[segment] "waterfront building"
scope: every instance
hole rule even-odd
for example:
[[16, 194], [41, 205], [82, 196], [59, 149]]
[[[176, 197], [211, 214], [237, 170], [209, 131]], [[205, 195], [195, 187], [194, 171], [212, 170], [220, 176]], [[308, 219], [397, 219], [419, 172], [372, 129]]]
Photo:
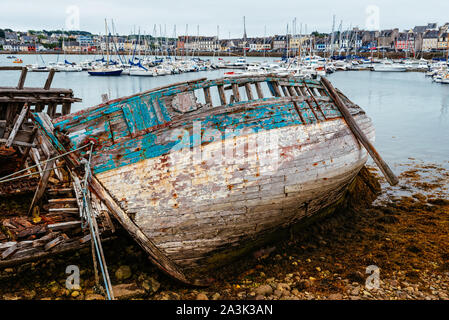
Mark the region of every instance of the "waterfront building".
[[428, 32], [427, 30], [423, 36], [422, 49], [424, 51], [428, 51], [438, 49], [439, 30], [430, 30]]

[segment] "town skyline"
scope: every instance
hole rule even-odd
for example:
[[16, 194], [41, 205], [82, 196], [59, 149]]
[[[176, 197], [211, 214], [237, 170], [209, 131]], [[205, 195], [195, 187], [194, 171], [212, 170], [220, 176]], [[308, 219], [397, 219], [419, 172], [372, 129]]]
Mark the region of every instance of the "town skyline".
[[311, 52], [366, 52], [374, 49], [399, 52], [426, 52], [447, 50], [449, 46], [449, 22], [442, 25], [435, 23], [426, 24], [401, 31], [397, 28], [378, 31], [362, 30], [355, 27], [350, 30], [337, 30], [332, 33], [324, 33], [298, 34], [293, 31], [289, 34], [260, 37], [246, 37], [246, 32], [243, 37], [226, 39], [220, 39], [216, 36], [206, 36], [202, 35], [169, 37], [163, 34], [160, 26], [160, 34], [155, 30], [156, 38], [149, 35], [113, 35], [109, 32], [109, 37], [94, 34], [84, 31], [39, 30], [30, 30], [26, 32], [16, 31], [9, 29], [0, 29], [0, 51], [13, 52], [55, 51], [74, 52], [105, 52], [108, 47], [111, 52], [131, 52], [142, 51], [146, 54], [150, 51], [169, 54], [176, 52], [184, 53], [189, 52], [234, 52], [243, 51], [266, 52], [287, 52], [297, 53], [306, 51]]

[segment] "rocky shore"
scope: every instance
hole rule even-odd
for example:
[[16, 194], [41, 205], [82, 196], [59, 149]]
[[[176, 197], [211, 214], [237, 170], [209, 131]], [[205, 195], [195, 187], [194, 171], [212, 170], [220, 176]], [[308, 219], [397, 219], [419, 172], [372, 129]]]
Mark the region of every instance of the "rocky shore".
[[[211, 275], [215, 280], [212, 286], [205, 288], [186, 287], [170, 279], [152, 266], [141, 249], [123, 232], [119, 231], [115, 239], [103, 244], [115, 295], [120, 299], [146, 299], [159, 300], [180, 299], [217, 300], [226, 299], [265, 300], [330, 299], [334, 300], [385, 299], [420, 299], [424, 300], [449, 299], [449, 171], [443, 167], [410, 159], [410, 163], [400, 166], [400, 184], [391, 188], [379, 177], [382, 188], [374, 181], [357, 185], [346, 208], [306, 228], [303, 233], [291, 235], [290, 239], [262, 249], [236, 263], [214, 271]], [[104, 299], [103, 291], [96, 287], [90, 249], [79, 251], [11, 268], [0, 269], [0, 299], [10, 300], [27, 299], [62, 299], [85, 300]], [[80, 271], [80, 289], [66, 289], [67, 265], [77, 265]]]

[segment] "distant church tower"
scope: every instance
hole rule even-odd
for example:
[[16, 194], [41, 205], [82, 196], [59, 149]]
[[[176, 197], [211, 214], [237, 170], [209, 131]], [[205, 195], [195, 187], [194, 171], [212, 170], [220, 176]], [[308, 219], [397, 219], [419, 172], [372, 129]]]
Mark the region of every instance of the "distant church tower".
[[243, 38], [245, 41], [247, 39], [246, 26], [245, 19], [245, 15], [243, 18], [244, 27], [244, 31]]

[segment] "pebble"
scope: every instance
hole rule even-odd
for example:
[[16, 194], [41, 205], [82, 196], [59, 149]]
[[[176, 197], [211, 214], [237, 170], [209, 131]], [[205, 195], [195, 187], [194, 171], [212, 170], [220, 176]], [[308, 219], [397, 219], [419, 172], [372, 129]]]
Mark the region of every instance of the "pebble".
[[86, 300], [105, 300], [105, 297], [99, 294], [88, 294], [85, 299]]
[[204, 293], [199, 293], [196, 298], [196, 300], [209, 300], [206, 294]]
[[260, 285], [255, 291], [256, 294], [259, 295], [266, 296], [272, 294], [273, 290], [271, 286], [267, 285]]
[[126, 265], [122, 265], [116, 270], [115, 275], [116, 279], [120, 281], [125, 280], [131, 277], [132, 274], [131, 269], [130, 267]]
[[125, 300], [133, 298], [139, 297], [145, 294], [144, 290], [137, 287], [138, 286], [134, 283], [131, 283], [127, 284], [123, 284], [113, 285], [112, 287], [114, 295], [116, 299], [123, 299]]
[[160, 287], [160, 283], [156, 280], [153, 278], [151, 277], [143, 281], [142, 286], [147, 292], [154, 293], [158, 291]]
[[328, 299], [329, 298], [331, 300], [342, 300], [343, 296], [341, 293], [336, 293], [329, 295]]

